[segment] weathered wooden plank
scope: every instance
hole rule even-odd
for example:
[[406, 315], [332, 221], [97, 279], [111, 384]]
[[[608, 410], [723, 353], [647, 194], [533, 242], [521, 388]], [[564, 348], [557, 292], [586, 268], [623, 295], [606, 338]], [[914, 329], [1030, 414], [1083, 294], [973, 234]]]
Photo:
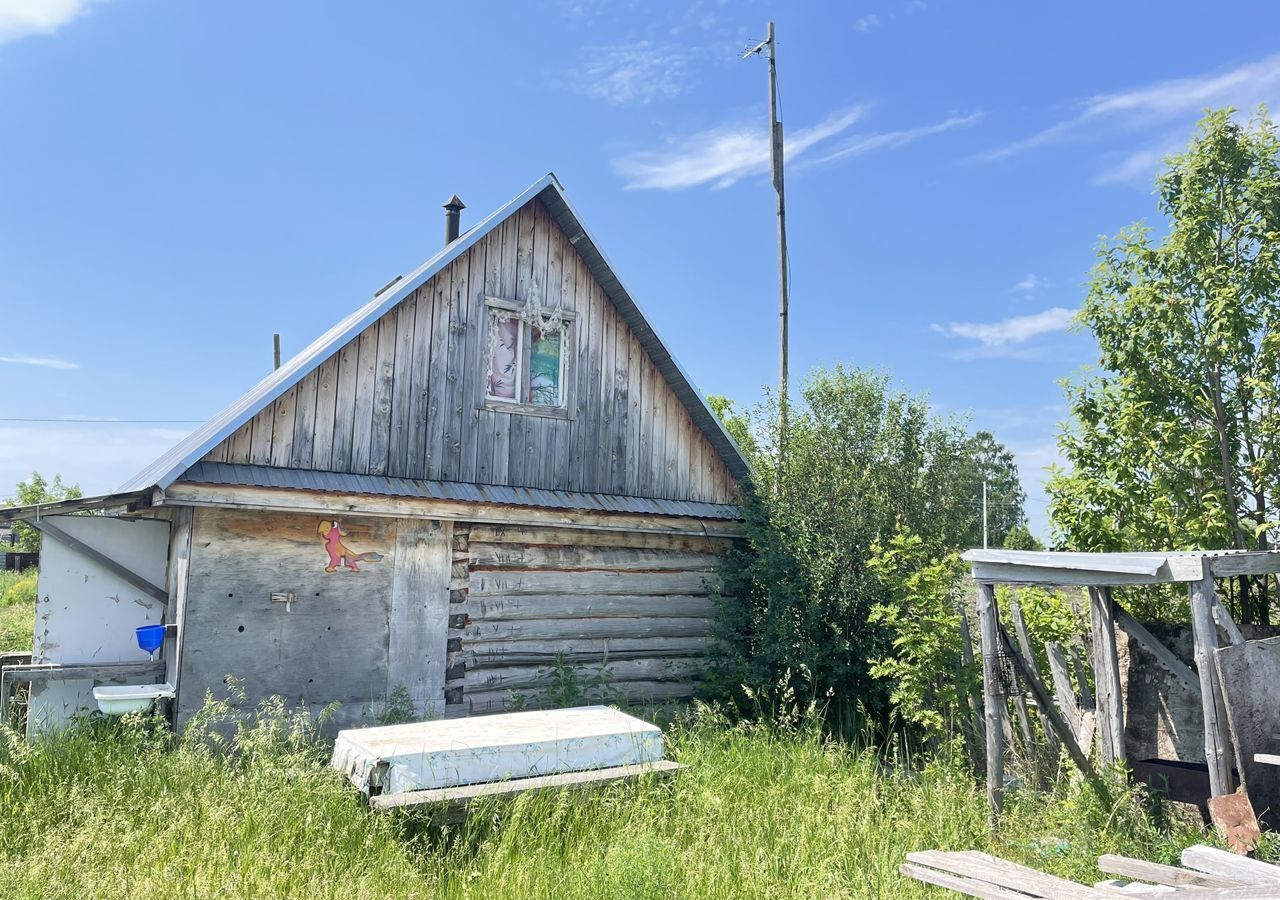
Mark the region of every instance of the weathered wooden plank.
[[1243, 553], [1230, 553], [1207, 558], [1214, 578], [1222, 578], [1243, 575], [1258, 575], [1280, 573], [1280, 549], [1270, 551], [1255, 551]]
[[1124, 744], [1123, 696], [1115, 638], [1115, 628], [1110, 589], [1106, 587], [1089, 588], [1090, 602], [1093, 664], [1097, 694], [1100, 757], [1104, 767], [1126, 764]]
[[471, 573], [470, 593], [474, 597], [501, 595], [565, 593], [570, 594], [685, 595], [708, 594], [718, 582], [714, 574], [702, 572], [642, 572], [578, 571], [480, 571]]
[[990, 883], [911, 863], [904, 863], [899, 866], [900, 873], [915, 880], [940, 887], [950, 891], [985, 900], [1025, 900], [1034, 895], [995, 886]]
[[334, 393], [333, 433], [331, 452], [332, 471], [344, 472], [358, 471], [353, 464], [353, 444], [355, 425], [356, 396], [360, 371], [359, 362], [360, 337], [348, 342], [338, 354], [337, 376]]
[[376, 323], [365, 329], [358, 339], [358, 350], [356, 384], [352, 413], [353, 426], [350, 471], [358, 473], [368, 473], [372, 471], [370, 465], [370, 449], [375, 403], [375, 386], [377, 382], [379, 367], [379, 345], [380, 323]]
[[252, 421], [252, 434], [250, 452], [250, 463], [257, 465], [270, 465], [272, 456], [271, 449], [274, 425], [274, 404], [266, 407], [255, 415]]
[[544, 595], [502, 595], [495, 597], [470, 597], [467, 602], [450, 612], [462, 612], [477, 620], [492, 618], [507, 620], [595, 617], [679, 617], [714, 618], [716, 611], [716, 602], [705, 596], [681, 595], [658, 596], [648, 595], [579, 595], [548, 594]]
[[992, 816], [998, 816], [1003, 809], [1004, 737], [1002, 723], [1005, 707], [999, 664], [998, 609], [994, 589], [990, 584], [980, 583], [978, 587], [978, 610], [982, 651], [985, 739], [987, 751], [986, 769], [987, 781], [987, 797]]
[[469, 253], [465, 315], [461, 323], [462, 375], [459, 387], [462, 422], [460, 437], [461, 445], [459, 480], [470, 483], [477, 482], [481, 419], [483, 400], [481, 344], [485, 307], [483, 298], [486, 294], [486, 264], [488, 241], [481, 241]]
[[544, 640], [582, 640], [612, 638], [679, 637], [702, 637], [708, 634], [711, 619], [682, 618], [627, 618], [504, 620], [488, 619], [470, 622], [462, 631], [463, 646], [472, 643], [489, 643], [505, 640], [513, 641], [537, 639]]
[[432, 319], [439, 301], [438, 286], [442, 275], [438, 275], [418, 290], [418, 301], [413, 318], [413, 347], [411, 367], [406, 371], [397, 370], [396, 378], [410, 381], [406, 465], [406, 477], [423, 478], [428, 474], [427, 457], [429, 453], [429, 413], [431, 397], [436, 387], [430, 381], [430, 363], [435, 349], [432, 329]]
[[1145, 651], [1153, 657], [1160, 666], [1173, 675], [1189, 689], [1198, 693], [1200, 689], [1199, 680], [1195, 672], [1174, 654], [1118, 603], [1113, 601], [1115, 623], [1120, 627]]
[[341, 355], [341, 351], [324, 362], [316, 371], [316, 384], [313, 438], [311, 452], [310, 468], [322, 470], [334, 470], [334, 450], [338, 371]]
[[1220, 597], [1215, 593], [1213, 597], [1212, 612], [1214, 620], [1227, 637], [1227, 642], [1233, 646], [1238, 646], [1244, 643], [1245, 639], [1233, 619], [1230, 613], [1222, 602]]
[[626, 398], [627, 410], [625, 444], [625, 470], [624, 474], [625, 492], [629, 495], [637, 495], [641, 489], [639, 456], [642, 419], [643, 388], [642, 359], [643, 352], [634, 333], [628, 331], [628, 350], [627, 389]]
[[226, 461], [235, 464], [246, 464], [250, 462], [253, 423], [251, 419], [238, 428], [227, 441]]
[[535, 639], [468, 643], [459, 654], [459, 660], [469, 669], [516, 665], [546, 665], [558, 659], [577, 664], [618, 660], [705, 656], [709, 639], [705, 636], [686, 636], [682, 637], [667, 637], [541, 640]]
[[[463, 709], [456, 711], [450, 706], [445, 716], [490, 713], [546, 706], [547, 690], [543, 688], [528, 688], [520, 690], [503, 689], [464, 694]], [[618, 681], [607, 684], [608, 697], [631, 703], [656, 702], [684, 699], [695, 695], [701, 685], [686, 682]], [[552, 698], [557, 702], [562, 701], [558, 694]]]
[[[573, 664], [582, 680], [601, 679], [604, 684], [621, 681], [687, 682], [706, 668], [705, 660], [694, 658], [661, 658], [653, 659], [612, 660], [595, 666]], [[466, 672], [463, 681], [465, 694], [470, 695], [487, 691], [551, 688], [556, 673], [553, 665], [533, 665], [526, 666], [488, 667]]]
[[424, 289], [420, 288], [399, 304], [397, 309], [394, 357], [394, 370], [391, 397], [391, 421], [388, 456], [387, 473], [396, 476], [408, 476], [409, 434], [413, 427], [411, 416], [412, 411], [414, 335], [414, 329], [420, 297], [426, 302]]
[[946, 852], [942, 851], [919, 851], [906, 854], [907, 862], [986, 882], [993, 885], [1044, 897], [1060, 898], [1067, 900], [1095, 898], [1099, 894], [1092, 888], [1051, 875], [977, 851]]
[[164, 623], [175, 627], [167, 632], [161, 655], [165, 665], [165, 680], [175, 688], [175, 697], [172, 707], [176, 708], [181, 691], [179, 665], [185, 629], [186, 598], [188, 593], [191, 549], [195, 510], [187, 507], [172, 511], [168, 564], [166, 568], [166, 590], [169, 598], [164, 611]]
[[1187, 869], [1113, 854], [1106, 854], [1099, 857], [1097, 865], [1100, 871], [1125, 877], [1150, 882], [1154, 884], [1181, 887], [1190, 886], [1212, 888], [1227, 888], [1239, 886], [1244, 882], [1218, 876], [1205, 874]]
[[289, 389], [273, 403], [273, 416], [270, 465], [286, 467], [291, 465], [294, 428], [294, 408], [297, 390], [296, 386]]
[[[1045, 645], [1054, 688], [1054, 698], [1065, 720], [1084, 749], [1086, 744], [1086, 731], [1082, 711], [1078, 703], [1067, 663], [1066, 656], [1061, 644], [1050, 642]], [[1088, 728], [1088, 748], [1092, 746], [1092, 728]]]
[[397, 524], [395, 564], [388, 625], [387, 695], [401, 685], [408, 690], [416, 715], [433, 717], [443, 714], [446, 648], [449, 610], [449, 562], [452, 534], [452, 524], [426, 520], [399, 520]]
[[399, 311], [392, 309], [379, 320], [376, 363], [369, 447], [369, 474], [386, 474], [388, 469], [395, 373], [395, 358]]
[[1212, 598], [1215, 593], [1212, 574], [1206, 563], [1202, 581], [1189, 583], [1189, 589], [1195, 647], [1195, 658], [1199, 677], [1204, 718], [1204, 744], [1212, 797], [1231, 793], [1234, 788], [1231, 775], [1230, 740], [1221, 686], [1217, 678], [1213, 657], [1218, 642], [1212, 616]]
[[446, 353], [445, 379], [441, 386], [443, 392], [438, 414], [444, 419], [440, 464], [440, 477], [444, 480], [461, 481], [464, 413], [463, 385], [466, 374], [463, 369], [466, 359], [465, 349], [470, 313], [470, 270], [466, 260], [458, 260], [450, 270], [442, 346]]
[[492, 544], [476, 540], [471, 543], [471, 565], [476, 570], [499, 568], [528, 569], [597, 569], [617, 571], [662, 571], [666, 570], [712, 572], [722, 563], [721, 557], [708, 553], [688, 552], [660, 549], [606, 548], [571, 545], [566, 546], [524, 545], [505, 543]]
[[[1015, 630], [1015, 635], [1019, 649], [1025, 662], [1040, 677], [1037, 660], [1030, 639], [1024, 616], [1017, 600], [1013, 599], [1010, 604], [1010, 614]], [[1058, 761], [1060, 745], [1055, 732], [1045, 721], [1046, 713], [1039, 708], [1039, 703], [1035, 703], [1040, 718], [1046, 748], [1054, 764]]]
[[605, 532], [627, 532], [723, 538], [741, 538], [744, 528], [740, 521], [670, 516], [607, 513], [365, 494], [326, 493], [246, 486], [222, 486], [178, 481], [152, 502], [164, 506], [217, 506], [243, 510], [314, 511], [401, 517], [409, 516], [522, 527], [541, 526]]
[[[1226, 878], [1249, 885], [1273, 886], [1280, 885], [1280, 867], [1234, 853], [1205, 845], [1195, 845], [1182, 850], [1181, 862], [1184, 867], [1208, 874]], [[1212, 580], [1211, 572], [1206, 579]]]
[[631, 334], [621, 317], [614, 308], [614, 353], [612, 375], [612, 405], [613, 415], [610, 432], [611, 452], [608, 491], [617, 494], [628, 494], [626, 482], [627, 449], [630, 414], [629, 383], [629, 357]]
[[318, 370], [313, 370], [295, 388], [292, 447], [289, 465], [295, 468], [312, 468], [312, 462], [316, 408], [318, 374]]

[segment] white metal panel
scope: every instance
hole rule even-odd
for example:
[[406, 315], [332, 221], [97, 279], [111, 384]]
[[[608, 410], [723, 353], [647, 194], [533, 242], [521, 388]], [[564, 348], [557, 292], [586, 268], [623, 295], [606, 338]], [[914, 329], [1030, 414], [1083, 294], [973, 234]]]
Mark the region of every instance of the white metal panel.
[[372, 780], [379, 779], [384, 793], [422, 790], [652, 762], [663, 759], [663, 734], [658, 727], [611, 708], [595, 706], [515, 713], [339, 731], [331, 763], [362, 790], [368, 790]]
[[[163, 604], [94, 561], [47, 535], [42, 542], [32, 661], [63, 664], [141, 662], [150, 657], [136, 645], [135, 627], [163, 622]], [[47, 518], [63, 531], [155, 584], [164, 584], [170, 523], [160, 520], [67, 515]], [[72, 715], [96, 708], [90, 680], [40, 682], [32, 685], [28, 721], [30, 731], [64, 726]]]

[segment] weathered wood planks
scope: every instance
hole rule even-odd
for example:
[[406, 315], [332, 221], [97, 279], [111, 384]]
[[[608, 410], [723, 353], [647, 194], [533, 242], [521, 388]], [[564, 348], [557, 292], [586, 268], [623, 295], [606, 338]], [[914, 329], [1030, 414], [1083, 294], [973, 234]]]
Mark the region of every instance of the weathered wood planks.
[[[210, 460], [722, 503], [736, 502], [737, 486], [689, 414], [540, 201], [534, 200], [361, 334], [208, 455]], [[489, 320], [484, 296], [500, 296], [522, 304], [532, 297], [543, 306], [560, 303], [576, 315], [565, 342], [568, 418], [554, 418], [484, 409]]]

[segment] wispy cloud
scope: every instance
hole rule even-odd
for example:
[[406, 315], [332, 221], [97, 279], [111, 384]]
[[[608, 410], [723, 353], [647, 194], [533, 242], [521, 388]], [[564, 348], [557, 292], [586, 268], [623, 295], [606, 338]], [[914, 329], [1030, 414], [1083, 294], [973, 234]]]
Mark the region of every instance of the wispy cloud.
[[[627, 180], [627, 188], [676, 190], [705, 185], [723, 188], [752, 175], [767, 172], [769, 164], [768, 138], [765, 129], [754, 127], [722, 127], [670, 142], [670, 149], [632, 153], [614, 160], [614, 169]], [[980, 122], [981, 113], [951, 117], [941, 122], [918, 128], [866, 134], [853, 134], [839, 140], [866, 111], [860, 106], [833, 113], [819, 124], [793, 132], [784, 140], [787, 163], [803, 169], [879, 150], [904, 146], [925, 137]]]
[[37, 470], [49, 475], [60, 472], [70, 483], [77, 483], [89, 495], [113, 490], [188, 434], [191, 429], [121, 424], [67, 424], [7, 425], [0, 425], [0, 498], [5, 497], [8, 488]]
[[860, 33], [867, 33], [880, 25], [880, 17], [876, 14], [870, 14], [858, 18], [854, 23], [854, 29]]
[[[718, 188], [727, 187], [748, 176], [767, 171], [769, 163], [768, 137], [764, 129], [752, 127], [722, 127], [697, 134], [685, 139], [674, 141], [669, 150], [632, 153], [614, 160], [614, 169], [626, 179], [628, 189], [650, 189], [677, 190], [708, 184]], [[812, 147], [844, 132], [864, 113], [861, 106], [834, 113], [819, 124], [793, 132], [785, 141], [785, 151], [789, 159], [799, 157]]]
[[592, 98], [604, 100], [615, 105], [645, 104], [660, 99], [668, 99], [679, 95], [689, 83], [687, 64], [690, 54], [687, 49], [658, 45], [647, 40], [632, 44], [586, 48], [584, 62], [572, 74], [574, 89]]
[[815, 159], [806, 160], [807, 164], [815, 165], [833, 161], [846, 157], [859, 155], [876, 150], [901, 147], [929, 136], [978, 123], [982, 118], [982, 113], [974, 113], [963, 116], [954, 116], [936, 124], [908, 129], [864, 135], [855, 135], [842, 142], [835, 150]]
[[1032, 292], [1047, 285], [1045, 280], [1033, 273], [1028, 275], [1017, 283], [1010, 290], [1014, 292], [1027, 293]]
[[931, 325], [932, 329], [949, 337], [967, 339], [977, 342], [979, 353], [974, 355], [1021, 355], [1019, 348], [1035, 337], [1066, 330], [1070, 325], [1076, 311], [1057, 306], [1035, 314], [1011, 317], [988, 323], [958, 322]]
[[0, 45], [31, 35], [41, 34], [48, 35], [83, 15], [90, 7], [104, 0], [0, 0]]
[[[1204, 107], [1230, 105], [1250, 111], [1258, 105], [1275, 99], [1280, 92], [1280, 53], [1224, 72], [1164, 80], [1122, 92], [1098, 95], [1077, 104], [1074, 114], [1029, 136], [989, 150], [974, 157], [976, 161], [998, 161], [1069, 138], [1083, 138], [1097, 129], [1149, 129], [1156, 124], [1197, 115]], [[1129, 169], [1141, 168], [1135, 158]]]
[[79, 364], [58, 358], [24, 355], [13, 355], [11, 356], [0, 356], [0, 363], [48, 368], [64, 370], [79, 368]]

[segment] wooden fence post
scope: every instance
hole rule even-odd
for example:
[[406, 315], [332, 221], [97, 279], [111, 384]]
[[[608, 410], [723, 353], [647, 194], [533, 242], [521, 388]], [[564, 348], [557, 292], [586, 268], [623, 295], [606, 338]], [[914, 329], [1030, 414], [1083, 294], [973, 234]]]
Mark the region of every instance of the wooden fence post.
[[1206, 559], [1201, 580], [1188, 585], [1190, 598], [1195, 649], [1195, 659], [1200, 682], [1204, 724], [1204, 744], [1212, 797], [1231, 793], [1233, 789], [1229, 752], [1230, 742], [1221, 687], [1216, 677], [1213, 655], [1218, 643], [1213, 616], [1213, 608], [1216, 598], [1212, 573]]
[[1123, 703], [1120, 679], [1111, 593], [1109, 588], [1089, 588], [1091, 604], [1091, 626], [1093, 642], [1093, 663], [1096, 684], [1101, 761], [1104, 767], [1125, 763]]
[[998, 635], [998, 608], [993, 585], [979, 582], [977, 601], [982, 649], [983, 689], [987, 760], [987, 795], [993, 823], [1003, 809], [1004, 746], [1003, 717], [1005, 706], [999, 661], [1000, 643]]
[[[978, 699], [970, 687], [966, 686], [966, 699], [970, 715], [965, 737], [972, 764], [976, 770], [985, 751], [985, 738], [982, 715]], [[966, 670], [970, 670], [975, 661], [971, 636], [965, 604], [957, 599], [956, 609], [959, 619], [962, 663]]]

